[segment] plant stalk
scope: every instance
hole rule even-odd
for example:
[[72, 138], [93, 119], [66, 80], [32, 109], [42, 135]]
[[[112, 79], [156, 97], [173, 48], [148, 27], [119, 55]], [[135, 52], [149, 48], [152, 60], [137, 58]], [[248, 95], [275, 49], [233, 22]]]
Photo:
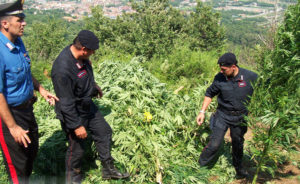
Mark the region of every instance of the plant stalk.
[[[265, 158], [268, 152], [270, 146], [270, 142], [269, 140], [268, 142], [264, 147], [264, 149], [262, 154], [258, 163], [258, 168], [257, 166], [256, 172], [252, 181], [252, 184], [256, 184], [257, 179], [258, 175], [259, 171], [260, 173], [261, 168], [265, 162]], [[272, 128], [271, 126], [268, 132], [268, 140], [272, 137]]]

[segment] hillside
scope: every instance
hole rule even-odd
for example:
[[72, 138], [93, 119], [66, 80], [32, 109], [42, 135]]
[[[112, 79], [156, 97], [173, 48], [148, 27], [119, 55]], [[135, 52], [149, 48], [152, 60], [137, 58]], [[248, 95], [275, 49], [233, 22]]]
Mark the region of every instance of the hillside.
[[[113, 138], [112, 153], [121, 171], [128, 170], [131, 175], [130, 179], [123, 181], [103, 181], [101, 177], [101, 165], [93, 144], [86, 150], [83, 169], [85, 176], [83, 184], [98, 183], [182, 183], [186, 184], [217, 183], [286, 183], [299, 182], [300, 160], [299, 156], [300, 130], [299, 126], [300, 118], [300, 49], [300, 3], [287, 7], [283, 7], [292, 1], [279, 1], [285, 11], [278, 24], [274, 24], [272, 31], [268, 31], [265, 17], [258, 23], [259, 18], [254, 16], [266, 14], [250, 12], [255, 5], [259, 10], [262, 6], [271, 11], [274, 7], [274, 1], [258, 1], [254, 3], [247, 1], [212, 1], [214, 8], [206, 3], [197, 2], [193, 10], [182, 6], [195, 1], [146, 0], [130, 4], [135, 13], [126, 14], [113, 18], [106, 15], [105, 9], [98, 6], [92, 7], [90, 15], [76, 21], [66, 21], [63, 17], [71, 15], [63, 10], [38, 10], [33, 7], [26, 9], [28, 24], [25, 29], [25, 34], [22, 38], [31, 58], [31, 69], [33, 74], [43, 85], [47, 89], [54, 92], [50, 77], [52, 63], [63, 48], [71, 43], [80, 29], [88, 29], [94, 32], [100, 40], [100, 47], [91, 58], [96, 81], [102, 87], [104, 94], [103, 99], [93, 99], [113, 130]], [[239, 66], [256, 72], [259, 76], [251, 102], [248, 107], [251, 113], [247, 118], [249, 131], [246, 137], [247, 142], [244, 151], [244, 160], [251, 177], [242, 181], [235, 178], [235, 170], [232, 165], [231, 144], [227, 133], [223, 146], [214, 162], [208, 167], [200, 167], [197, 161], [202, 150], [208, 142], [210, 133], [209, 118], [215, 110], [217, 103], [215, 98], [208, 108], [203, 126], [198, 126], [195, 120], [199, 112], [206, 89], [220, 70], [217, 61], [222, 54], [229, 51], [234, 52], [238, 58]], [[52, 107], [36, 93], [39, 98], [33, 109], [39, 126], [40, 147], [31, 179], [32, 183], [44, 184], [65, 183], [65, 166], [64, 159], [67, 146], [65, 135]], [[0, 183], [8, 183], [2, 157], [0, 157]], [[104, 4], [109, 8], [116, 4], [127, 5], [127, 1], [107, 1], [111, 5]], [[91, 1], [65, 1], [74, 4], [87, 3]], [[233, 7], [251, 7], [242, 11]], [[26, 1], [29, 8], [36, 1]], [[217, 7], [226, 7], [229, 9], [216, 11]], [[265, 42], [257, 42], [258, 35]], [[54, 1], [38, 1], [43, 4]], [[103, 4], [106, 1], [94, 1]], [[55, 2], [63, 4], [64, 0]]]

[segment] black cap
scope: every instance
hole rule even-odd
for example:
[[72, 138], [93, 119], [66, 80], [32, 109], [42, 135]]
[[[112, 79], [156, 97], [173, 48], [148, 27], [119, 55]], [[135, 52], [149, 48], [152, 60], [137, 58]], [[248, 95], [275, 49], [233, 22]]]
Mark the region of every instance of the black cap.
[[92, 32], [88, 30], [83, 30], [78, 33], [78, 37], [79, 41], [82, 46], [87, 48], [91, 50], [97, 50], [99, 47], [99, 40], [96, 35]]
[[11, 3], [1, 3], [0, 6], [0, 17], [3, 16], [12, 16], [25, 17], [25, 14], [23, 12], [23, 8], [24, 0], [18, 0], [16, 1], [15, 1]]
[[220, 66], [228, 66], [237, 65], [238, 62], [235, 55], [232, 53], [226, 53], [224, 54], [219, 58], [218, 63]]

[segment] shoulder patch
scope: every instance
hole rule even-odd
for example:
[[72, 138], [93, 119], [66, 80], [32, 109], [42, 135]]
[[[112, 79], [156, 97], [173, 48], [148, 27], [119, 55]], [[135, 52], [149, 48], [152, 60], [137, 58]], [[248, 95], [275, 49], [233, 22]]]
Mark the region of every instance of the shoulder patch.
[[247, 86], [245, 81], [240, 81], [242, 82], [238, 82], [238, 86], [241, 87], [246, 87]]
[[10, 49], [11, 52], [14, 48], [9, 42], [7, 44], [6, 42], [6, 46]]
[[78, 69], [81, 69], [83, 66], [79, 63], [77, 61], [76, 65]]
[[81, 78], [87, 74], [87, 71], [85, 70], [83, 70], [81, 71], [76, 75], [80, 78]]

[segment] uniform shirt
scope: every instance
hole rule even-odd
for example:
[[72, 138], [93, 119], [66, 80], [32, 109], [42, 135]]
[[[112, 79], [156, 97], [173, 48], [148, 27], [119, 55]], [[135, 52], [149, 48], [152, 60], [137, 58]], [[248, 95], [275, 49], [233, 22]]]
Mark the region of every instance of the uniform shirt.
[[[222, 73], [218, 73], [215, 77], [213, 82], [210, 87], [206, 91], [205, 96], [212, 98], [218, 94], [218, 107], [219, 111], [244, 111], [243, 115], [248, 113], [246, 106], [248, 103], [253, 92], [253, 88], [251, 83], [255, 82], [257, 78], [257, 74], [251, 71], [239, 67], [239, 71], [236, 77], [230, 78], [225, 77]], [[229, 116], [223, 113], [222, 112], [222, 116], [229, 121], [238, 121], [242, 119], [242, 116], [236, 117]]]
[[63, 128], [71, 129], [75, 129], [83, 125], [84, 119], [88, 119], [94, 116], [97, 109], [91, 98], [95, 95], [96, 90], [92, 67], [89, 60], [85, 60], [82, 65], [75, 59], [70, 50], [70, 46], [67, 46], [60, 54], [54, 62], [51, 75], [52, 80], [55, 92], [60, 101], [55, 104], [55, 110], [57, 114], [57, 118], [64, 121]]
[[4, 34], [0, 32], [0, 92], [4, 95], [9, 106], [17, 106], [23, 103], [29, 99], [33, 96], [33, 85], [30, 67], [30, 59], [21, 38], [18, 37], [13, 44]]

